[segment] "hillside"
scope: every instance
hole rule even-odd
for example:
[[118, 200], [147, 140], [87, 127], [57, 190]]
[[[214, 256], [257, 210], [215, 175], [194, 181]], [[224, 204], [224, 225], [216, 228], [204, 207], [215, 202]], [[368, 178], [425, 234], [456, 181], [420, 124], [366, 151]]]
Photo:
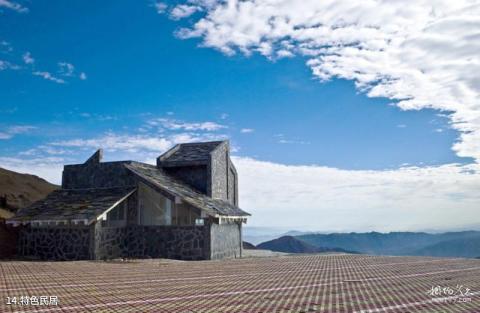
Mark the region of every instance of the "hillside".
[[412, 255], [419, 256], [451, 257], [459, 257], [474, 258], [480, 255], [480, 236], [475, 236], [468, 238], [463, 238], [445, 241], [432, 245], [426, 247], [413, 252]]
[[327, 248], [321, 247], [317, 247], [308, 243], [298, 239], [292, 236], [282, 236], [282, 237], [256, 245], [258, 249], [262, 249], [280, 252], [293, 253], [314, 253], [331, 252], [335, 252], [356, 253], [339, 248], [333, 247]]
[[[441, 249], [445, 255], [452, 256], [464, 256], [467, 252], [460, 252], [462, 248], [456, 248], [455, 245], [465, 247], [471, 247], [471, 238], [480, 236], [480, 232], [469, 231], [463, 232], [453, 232], [438, 234], [434, 234], [415, 232], [403, 232], [381, 233], [376, 232], [364, 233], [344, 233], [322, 234], [311, 234], [299, 236], [297, 238], [317, 247], [336, 247], [368, 254], [383, 255], [437, 255], [428, 253], [436, 253], [440, 254]], [[472, 250], [473, 256], [478, 256], [478, 250]], [[452, 244], [441, 244], [452, 241]]]
[[60, 187], [55, 185], [54, 185], [39, 177], [27, 174], [22, 174], [0, 168], [0, 209], [5, 209], [13, 212], [34, 202], [43, 198], [51, 192]]
[[242, 242], [243, 246], [243, 249], [251, 250], [255, 250], [256, 248], [256, 246], [249, 242], [244, 241]]
[[318, 251], [318, 248], [312, 245], [302, 241], [294, 237], [290, 236], [282, 236], [282, 237], [259, 244], [256, 248], [262, 249], [282, 252], [293, 253], [314, 253]]

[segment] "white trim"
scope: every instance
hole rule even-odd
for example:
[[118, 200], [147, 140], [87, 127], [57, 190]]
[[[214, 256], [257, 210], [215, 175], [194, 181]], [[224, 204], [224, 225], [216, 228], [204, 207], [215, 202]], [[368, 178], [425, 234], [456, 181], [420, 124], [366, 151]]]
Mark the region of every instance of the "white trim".
[[245, 219], [248, 217], [246, 216], [229, 216], [217, 214], [216, 213], [214, 217], [216, 218], [233, 219]]
[[7, 220], [6, 219], [5, 224], [10, 225], [12, 225], [13, 227], [17, 227], [22, 223], [18, 221], [11, 221]]

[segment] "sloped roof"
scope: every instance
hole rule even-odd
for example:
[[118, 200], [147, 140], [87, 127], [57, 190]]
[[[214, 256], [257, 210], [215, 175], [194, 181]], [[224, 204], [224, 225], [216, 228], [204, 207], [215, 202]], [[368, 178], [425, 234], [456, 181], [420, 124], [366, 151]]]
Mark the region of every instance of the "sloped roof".
[[225, 216], [250, 216], [250, 214], [242, 210], [238, 207], [226, 201], [218, 199], [214, 199], [200, 193], [187, 185], [164, 172], [163, 170], [151, 165], [135, 162], [124, 165], [136, 175], [154, 187], [159, 188], [175, 196], [179, 197], [184, 201], [193, 206], [203, 210], [209, 214], [214, 216], [218, 215]]
[[168, 165], [169, 163], [196, 162], [204, 162], [209, 160], [210, 153], [217, 148], [221, 144], [225, 141], [213, 141], [211, 142], [189, 143], [178, 144], [164, 154], [159, 158], [163, 165]]
[[64, 189], [56, 190], [49, 194], [45, 199], [35, 202], [30, 206], [23, 209], [19, 210], [15, 216], [8, 220], [22, 222], [26, 221], [65, 220], [71, 221], [74, 220], [87, 220], [91, 222], [106, 211], [119, 203], [135, 191], [136, 187], [122, 187], [118, 188], [103, 188], [81, 189]]

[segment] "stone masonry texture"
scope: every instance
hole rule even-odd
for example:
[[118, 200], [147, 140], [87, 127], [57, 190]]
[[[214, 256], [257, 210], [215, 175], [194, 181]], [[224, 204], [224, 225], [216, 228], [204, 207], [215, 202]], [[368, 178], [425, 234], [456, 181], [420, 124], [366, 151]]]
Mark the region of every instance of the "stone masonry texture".
[[[229, 142], [219, 142], [194, 145], [178, 152], [183, 157], [178, 160], [166, 161], [168, 165], [162, 169], [132, 161], [102, 162], [100, 150], [83, 164], [68, 165], [64, 166], [62, 185], [62, 189], [77, 189], [127, 187], [135, 188], [147, 178], [157, 183], [164, 183], [169, 186], [160, 185], [166, 190], [177, 190], [180, 194], [195, 195], [190, 198], [199, 200], [195, 204], [200, 208], [209, 205], [202, 210], [215, 209], [203, 226], [178, 226], [174, 225], [162, 226], [148, 226], [138, 225], [138, 192], [133, 192], [127, 200], [126, 226], [113, 227], [100, 220], [88, 226], [72, 225], [59, 225], [21, 226], [18, 235], [18, 255], [28, 258], [51, 260], [109, 259], [122, 257], [155, 258], [166, 258], [186, 260], [203, 260], [242, 257], [241, 222], [220, 223], [216, 214], [234, 216], [249, 215], [238, 207], [238, 180], [236, 171], [229, 154]], [[173, 186], [168, 177], [176, 177], [180, 182]], [[201, 157], [194, 158], [197, 150], [201, 152]], [[196, 191], [187, 186], [193, 187]]]

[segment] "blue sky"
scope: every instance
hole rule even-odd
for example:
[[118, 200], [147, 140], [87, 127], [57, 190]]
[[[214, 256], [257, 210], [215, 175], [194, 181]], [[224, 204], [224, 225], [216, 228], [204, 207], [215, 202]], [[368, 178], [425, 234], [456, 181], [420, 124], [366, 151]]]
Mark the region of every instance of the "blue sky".
[[[28, 15], [4, 10], [2, 15], [0, 37], [11, 44], [13, 51], [2, 58], [19, 63], [22, 55], [28, 51], [35, 60], [35, 67], [56, 72], [58, 62], [69, 62], [88, 76], [86, 80], [73, 79], [62, 85], [30, 74], [30, 69], [2, 72], [0, 78], [3, 115], [2, 126], [23, 124], [42, 128], [14, 141], [0, 141], [6, 155], [18, 153], [32, 145], [63, 139], [90, 136], [112, 130], [122, 132], [125, 127], [134, 129], [143, 123], [142, 115], [147, 113], [153, 116], [166, 117], [167, 112], [173, 112], [176, 119], [191, 121], [212, 121], [229, 126], [227, 133], [238, 150], [238, 155], [291, 164], [314, 164], [357, 169], [377, 169], [397, 167], [406, 164], [438, 164], [469, 161], [457, 157], [449, 147], [459, 134], [449, 128], [447, 119], [438, 116], [438, 111], [402, 111], [396, 107], [387, 105], [391, 100], [369, 98], [357, 91], [351, 82], [339, 79], [323, 84], [314, 79], [303, 58], [281, 60], [274, 62], [260, 56], [226, 56], [216, 51], [199, 47], [199, 40], [178, 40], [173, 33], [179, 27], [178, 23], [158, 14], [147, 2], [120, 3], [115, 1], [86, 5], [82, 2], [66, 2], [56, 1], [48, 4], [30, 3]], [[95, 121], [94, 115], [111, 117], [115, 120]], [[242, 128], [254, 129], [253, 133], [240, 134]], [[221, 120], [222, 114], [228, 114], [228, 119]]]
[[[469, 153], [467, 148], [452, 149], [464, 131], [451, 116], [462, 111], [453, 106], [435, 104], [435, 98], [427, 105], [398, 103], [402, 100], [423, 98], [416, 93], [401, 97], [389, 91], [374, 97], [369, 93], [381, 79], [368, 82], [368, 88], [362, 88], [362, 79], [355, 76], [361, 69], [346, 74], [340, 70], [331, 72], [325, 82], [317, 72], [311, 55], [292, 49], [288, 57], [282, 58], [260, 49], [265, 42], [274, 46], [279, 44], [266, 39], [247, 45], [234, 39], [238, 29], [230, 29], [233, 39], [225, 42], [215, 41], [211, 29], [183, 38], [177, 32], [183, 28], [201, 29], [199, 22], [204, 18], [216, 22], [209, 14], [218, 8], [221, 13], [223, 2], [188, 1], [184, 4], [178, 3], [143, 1], [113, 1], [91, 2], [78, 1], [20, 2], [7, 1], [0, 5], [0, 110], [0, 166], [34, 172], [58, 183], [60, 164], [81, 162], [98, 147], [107, 145], [106, 159], [131, 158], [149, 162], [172, 144], [184, 141], [229, 138], [240, 161], [251, 160], [287, 166], [311, 166], [349, 171], [394, 171], [405, 167], [432, 168], [475, 165], [476, 151]], [[37, 169], [51, 165], [55, 173]], [[156, 142], [148, 142], [147, 138], [157, 138]], [[251, 28], [241, 28], [245, 33]]]

